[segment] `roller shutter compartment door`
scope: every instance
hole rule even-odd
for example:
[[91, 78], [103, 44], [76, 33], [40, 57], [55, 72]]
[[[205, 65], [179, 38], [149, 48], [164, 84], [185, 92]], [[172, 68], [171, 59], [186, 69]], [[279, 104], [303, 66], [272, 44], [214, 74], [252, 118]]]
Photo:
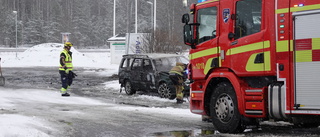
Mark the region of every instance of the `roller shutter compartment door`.
[[311, 12], [303, 12], [294, 14], [294, 56], [295, 90], [295, 103], [300, 105], [299, 109], [320, 109], [320, 48], [320, 24], [319, 26], [320, 18], [320, 10], [316, 11]]

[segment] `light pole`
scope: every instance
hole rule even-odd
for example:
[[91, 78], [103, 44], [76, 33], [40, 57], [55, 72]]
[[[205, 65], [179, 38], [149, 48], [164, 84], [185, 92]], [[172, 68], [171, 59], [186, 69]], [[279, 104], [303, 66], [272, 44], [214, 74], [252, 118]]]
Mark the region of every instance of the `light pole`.
[[116, 34], [116, 23], [115, 25], [116, 21], [116, 0], [114, 0], [113, 13], [113, 36], [117, 35]]
[[156, 0], [154, 0], [153, 3], [149, 1], [147, 3], [151, 4], [151, 9], [153, 13], [152, 15], [153, 17], [153, 30], [155, 33], [156, 27]]
[[[137, 13], [137, 8], [138, 4], [137, 6], [137, 0], [135, 0], [135, 32], [136, 34], [138, 30], [136, 29], [138, 29], [138, 25], [137, 20], [138, 20]], [[153, 14], [154, 20], [153, 24], [154, 26], [153, 27], [155, 32], [156, 26], [156, 0], [154, 0], [153, 5], [153, 12], [154, 10]], [[150, 4], [152, 3], [148, 1], [149, 5]]]
[[137, 15], [138, 17], [137, 12], [137, 0], [135, 0], [135, 33], [137, 33], [138, 29], [137, 31], [138, 27], [137, 29], [138, 26], [138, 23], [137, 22], [138, 18]]
[[[15, 15], [15, 24], [16, 38], [16, 50], [17, 48], [17, 11], [13, 11], [13, 12]], [[17, 51], [16, 53], [16, 58], [17, 56]]]
[[188, 4], [188, 0], [182, 0], [183, 6], [184, 7], [187, 9]]
[[155, 33], [156, 30], [156, 15], [157, 11], [156, 13], [157, 9], [156, 11], [157, 3], [157, 2], [158, 1], [154, 0], [153, 9], [154, 13], [153, 11], [154, 22], [153, 23], [154, 27], [153, 25], [154, 31]]
[[155, 38], [156, 24], [156, 0], [154, 0], [154, 2], [153, 3], [149, 1], [147, 3], [151, 4], [151, 12], [152, 10], [153, 14], [151, 14], [151, 21], [152, 19], [152, 15], [153, 17], [153, 36], [152, 34], [153, 38], [152, 37], [153, 41], [152, 39], [153, 43], [153, 52], [155, 48]]
[[[150, 21], [151, 26], [152, 26], [154, 22], [153, 20], [154, 14], [153, 16], [154, 12], [154, 6], [153, 8], [154, 4], [152, 2], [148, 1], [146, 2], [151, 5], [151, 23]], [[154, 27], [153, 30], [154, 32]]]

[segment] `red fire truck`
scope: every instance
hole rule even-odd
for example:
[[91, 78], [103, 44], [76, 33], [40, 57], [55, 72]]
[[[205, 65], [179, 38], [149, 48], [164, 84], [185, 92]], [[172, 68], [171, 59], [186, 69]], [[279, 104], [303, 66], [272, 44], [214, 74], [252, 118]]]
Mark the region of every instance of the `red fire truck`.
[[190, 60], [189, 69], [189, 78], [192, 82], [190, 92], [190, 109], [192, 113], [209, 116], [212, 120], [214, 126], [219, 132], [230, 133], [243, 132], [247, 125], [255, 125], [264, 120], [278, 120], [291, 122], [295, 125], [306, 127], [317, 127], [320, 123], [320, 0], [209, 0], [204, 2], [190, 5], [190, 10], [193, 22], [189, 22], [190, 14], [184, 14], [181, 21], [185, 23], [184, 30], [184, 42], [191, 47], [189, 55]]

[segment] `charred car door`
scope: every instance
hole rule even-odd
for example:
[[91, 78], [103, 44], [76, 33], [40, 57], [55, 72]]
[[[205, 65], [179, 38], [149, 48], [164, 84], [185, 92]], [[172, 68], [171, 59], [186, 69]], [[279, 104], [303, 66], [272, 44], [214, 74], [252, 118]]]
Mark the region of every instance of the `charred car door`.
[[136, 89], [137, 90], [143, 89], [143, 85], [146, 84], [142, 82], [143, 80], [143, 59], [141, 58], [135, 58], [132, 63], [130, 75], [130, 79], [132, 83], [132, 88]]
[[155, 84], [155, 67], [152, 63], [151, 59], [144, 59], [143, 62], [143, 77], [144, 75], [143, 80], [145, 84], [146, 88], [147, 89], [152, 89], [150, 90], [156, 89]]

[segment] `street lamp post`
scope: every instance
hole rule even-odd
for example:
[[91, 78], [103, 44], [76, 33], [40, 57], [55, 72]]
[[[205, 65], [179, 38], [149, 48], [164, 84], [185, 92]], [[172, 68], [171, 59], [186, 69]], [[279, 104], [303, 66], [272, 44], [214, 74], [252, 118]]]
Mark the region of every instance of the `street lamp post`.
[[[16, 50], [17, 48], [17, 11], [13, 11], [13, 12], [15, 15], [15, 24], [16, 38]], [[16, 53], [16, 58], [17, 56], [17, 51]]]
[[182, 0], [183, 6], [184, 8], [188, 9], [188, 0]]
[[138, 3], [137, 5], [137, 0], [135, 0], [135, 33], [139, 32], [138, 31], [138, 24], [137, 20], [138, 22], [138, 18], [137, 15], [138, 17], [137, 12], [137, 7]]
[[147, 3], [151, 4], [151, 9], [153, 14], [151, 14], [152, 17], [150, 18], [154, 18], [150, 20], [153, 20], [153, 30], [155, 33], [156, 27], [156, 0], [154, 0], [154, 2], [153, 3], [149, 1]]
[[116, 0], [114, 0], [113, 13], [113, 36], [117, 35], [116, 34], [116, 26], [115, 28], [116, 24], [115, 25], [116, 21]]
[[[152, 2], [148, 1], [146, 2], [151, 5], [151, 19], [150, 23], [152, 27], [154, 22], [153, 19], [153, 18], [154, 14], [153, 16], [154, 12], [154, 6], [153, 8], [154, 4]], [[154, 31], [154, 28], [153, 29]]]
[[153, 14], [151, 14], [151, 23], [153, 19], [153, 33], [152, 31], [153, 35], [152, 34], [153, 38], [153, 52], [155, 48], [155, 38], [156, 24], [156, 0], [154, 0], [153, 3], [149, 1], [147, 3], [151, 4], [151, 10]]
[[153, 24], [154, 26], [153, 27], [155, 33], [156, 30], [156, 5], [157, 7], [156, 3], [157, 4], [156, 0], [154, 0], [153, 9], [154, 12], [153, 13], [154, 20]]

